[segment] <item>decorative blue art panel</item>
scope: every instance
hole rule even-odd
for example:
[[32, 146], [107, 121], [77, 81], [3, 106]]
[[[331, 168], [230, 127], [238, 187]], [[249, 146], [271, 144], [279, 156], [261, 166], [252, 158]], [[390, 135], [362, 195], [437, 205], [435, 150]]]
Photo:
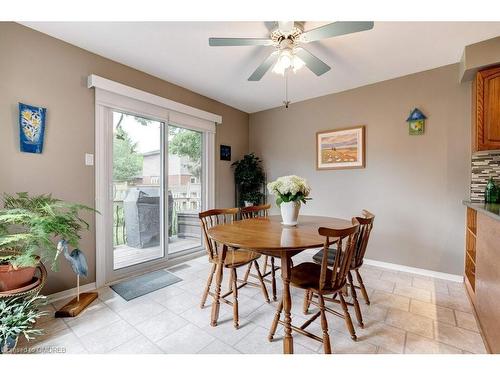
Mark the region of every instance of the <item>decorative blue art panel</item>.
[[37, 153], [42, 153], [43, 146], [45, 127], [46, 109], [41, 107], [37, 107], [21, 103], [19, 103], [19, 115], [20, 137], [20, 148], [22, 152]]

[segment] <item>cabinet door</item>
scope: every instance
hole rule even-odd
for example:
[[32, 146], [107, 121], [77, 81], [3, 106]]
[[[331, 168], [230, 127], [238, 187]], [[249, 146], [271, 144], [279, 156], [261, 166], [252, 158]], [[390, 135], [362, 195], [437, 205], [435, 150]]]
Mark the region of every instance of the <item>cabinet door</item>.
[[482, 331], [490, 351], [496, 354], [500, 353], [500, 253], [499, 249], [500, 229], [500, 222], [483, 214], [477, 214], [477, 231], [476, 254], [475, 297], [475, 307]]
[[496, 67], [481, 71], [477, 73], [475, 86], [476, 106], [476, 143], [478, 151], [496, 149], [500, 149], [500, 67]]

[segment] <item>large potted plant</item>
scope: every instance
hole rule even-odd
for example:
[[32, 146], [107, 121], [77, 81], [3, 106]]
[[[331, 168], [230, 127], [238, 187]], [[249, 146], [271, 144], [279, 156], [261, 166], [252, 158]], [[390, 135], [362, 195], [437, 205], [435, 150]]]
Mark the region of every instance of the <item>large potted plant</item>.
[[312, 199], [307, 197], [309, 196], [311, 189], [306, 180], [298, 176], [292, 175], [288, 176], [279, 177], [276, 181], [270, 182], [267, 186], [270, 193], [276, 195], [276, 204], [281, 208], [282, 224], [288, 226], [293, 226], [297, 225], [299, 212], [300, 211], [301, 203], [305, 204], [307, 200]]
[[243, 159], [236, 161], [231, 165], [236, 168], [234, 170], [235, 182], [238, 193], [238, 206], [256, 205], [260, 204], [264, 196], [262, 192], [262, 186], [265, 180], [265, 175], [262, 166], [262, 160], [252, 153], [244, 155]]
[[7, 353], [11, 351], [16, 347], [19, 338], [22, 334], [28, 342], [34, 338], [34, 336], [43, 334], [43, 330], [34, 328], [37, 319], [48, 313], [44, 311], [40, 311], [40, 307], [46, 304], [46, 296], [34, 296], [32, 297], [13, 297], [0, 299], [0, 353]]
[[23, 287], [29, 284], [33, 278], [37, 264], [42, 261], [52, 264], [52, 270], [57, 270], [58, 249], [55, 243], [55, 239], [64, 239], [72, 246], [77, 247], [80, 239], [80, 231], [89, 228], [88, 223], [80, 217], [81, 211], [95, 211], [85, 205], [64, 202], [49, 195], [41, 195], [31, 196], [26, 193], [18, 193], [14, 195], [4, 194], [3, 200], [4, 208], [0, 210], [0, 291], [3, 292]]

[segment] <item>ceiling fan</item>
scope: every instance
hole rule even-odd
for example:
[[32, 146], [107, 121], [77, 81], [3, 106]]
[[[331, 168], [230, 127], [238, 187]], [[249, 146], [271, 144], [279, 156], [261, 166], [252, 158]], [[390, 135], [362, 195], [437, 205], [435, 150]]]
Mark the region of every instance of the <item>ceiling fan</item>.
[[332, 23], [307, 31], [303, 31], [303, 22], [285, 21], [279, 21], [277, 27], [270, 34], [269, 38], [209, 38], [209, 46], [250, 46], [255, 45], [270, 46], [274, 46], [276, 50], [271, 53], [259, 66], [248, 79], [250, 81], [259, 81], [274, 64], [273, 72], [283, 74], [290, 69], [296, 71], [305, 65], [315, 74], [319, 76], [325, 73], [331, 69], [329, 66], [302, 46], [303, 44], [333, 37], [373, 29], [374, 22], [359, 22], [341, 21]]

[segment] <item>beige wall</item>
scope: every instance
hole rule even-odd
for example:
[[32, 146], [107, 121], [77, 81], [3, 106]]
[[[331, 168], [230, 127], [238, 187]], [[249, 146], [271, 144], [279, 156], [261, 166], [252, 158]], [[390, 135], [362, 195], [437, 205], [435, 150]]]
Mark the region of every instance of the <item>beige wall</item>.
[[[216, 205], [221, 206], [232, 206], [234, 202], [233, 175], [228, 161], [219, 161], [218, 154], [219, 144], [227, 144], [232, 146], [233, 161], [248, 151], [248, 114], [183, 88], [104, 58], [17, 24], [0, 22], [0, 192], [28, 191], [32, 193], [52, 193], [55, 197], [94, 206], [94, 168], [84, 166], [84, 153], [94, 153], [94, 92], [86, 87], [86, 77], [93, 73], [160, 96], [221, 115], [224, 123], [217, 127], [216, 144]], [[48, 108], [46, 136], [43, 155], [20, 153], [17, 118], [17, 105], [18, 101]], [[51, 293], [75, 286], [75, 281], [68, 264], [62, 261], [61, 272], [50, 274], [46, 293]], [[84, 282], [95, 281], [95, 262], [94, 219], [90, 217], [91, 231], [82, 235], [81, 247], [86, 253], [89, 261], [90, 275]]]
[[[302, 209], [304, 214], [330, 215], [347, 218], [357, 214], [365, 207], [377, 215], [367, 258], [455, 274], [462, 274], [464, 247], [464, 208], [460, 201], [467, 197], [470, 174], [470, 84], [458, 84], [458, 64], [456, 64], [298, 103], [292, 103], [289, 109], [277, 108], [250, 115], [250, 151], [255, 151], [264, 161], [269, 180], [288, 174], [296, 174], [307, 178], [312, 186], [312, 200]], [[322, 130], [348, 127], [366, 124], [366, 169], [322, 171], [315, 170], [315, 132]], [[413, 107], [419, 107], [428, 117], [425, 136], [409, 136], [405, 120]]]

